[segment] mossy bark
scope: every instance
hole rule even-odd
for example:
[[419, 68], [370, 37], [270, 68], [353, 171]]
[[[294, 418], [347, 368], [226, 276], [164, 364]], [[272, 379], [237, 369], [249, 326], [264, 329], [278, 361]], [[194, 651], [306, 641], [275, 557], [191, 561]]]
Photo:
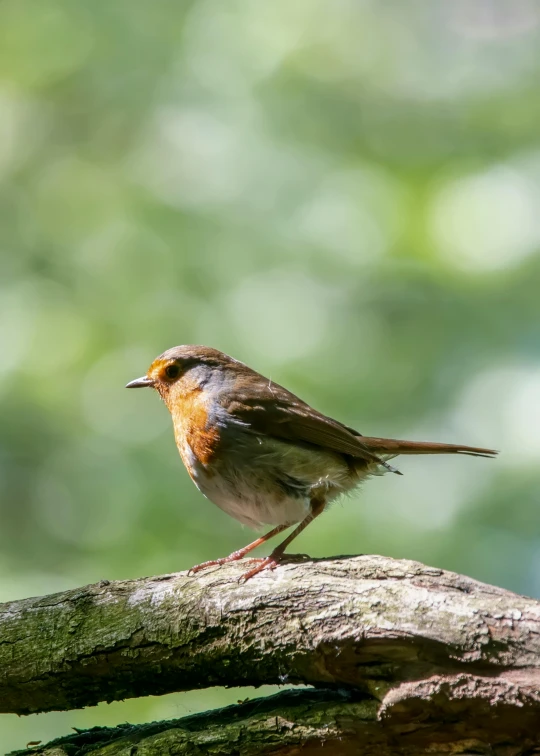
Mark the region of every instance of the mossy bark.
[[[372, 556], [287, 563], [244, 584], [237, 582], [245, 568], [235, 564], [190, 578], [184, 573], [116, 583], [103, 582], [77, 590], [0, 605], [0, 711], [20, 714], [81, 707], [104, 701], [218, 685], [303, 684], [349, 691], [345, 693], [318, 692], [317, 705], [305, 698], [300, 711], [277, 707], [271, 716], [289, 722], [282, 733], [300, 732], [318, 706], [337, 706], [336, 720], [349, 722], [369, 710], [371, 724], [359, 717], [361, 732], [405, 733], [437, 726], [444, 741], [449, 727], [459, 733], [459, 741], [478, 738], [479, 727], [518, 746], [535, 743], [540, 731], [540, 603], [461, 576], [415, 563]], [[231, 734], [247, 710], [206, 715], [210, 734], [212, 717], [230, 718]], [[278, 744], [272, 740], [275, 753], [292, 753], [293, 743], [284, 735]], [[195, 750], [169, 749], [171, 753], [226, 753], [197, 745]], [[341, 733], [331, 753], [345, 753], [347, 738]], [[174, 724], [161, 723], [159, 737], [173, 737]], [[268, 726], [249, 717], [241, 732]], [[100, 746], [99, 755], [125, 753]], [[322, 743], [322, 729], [312, 741]], [[155, 751], [139, 750], [132, 753], [149, 754]], [[179, 738], [187, 737], [181, 724]], [[381, 752], [408, 753], [405, 749]]]
[[122, 725], [116, 728], [92, 728], [11, 756], [161, 756], [313, 756], [318, 755], [345, 756], [448, 756], [452, 754], [496, 756], [532, 756], [540, 742], [537, 725], [530, 721], [527, 726], [522, 719], [520, 730], [509, 711], [501, 707], [480, 709], [461, 718], [456, 710], [433, 710], [413, 719], [397, 715], [380, 717], [376, 699], [363, 697], [353, 690], [326, 690], [291, 691], [220, 710], [171, 721], [138, 725]]

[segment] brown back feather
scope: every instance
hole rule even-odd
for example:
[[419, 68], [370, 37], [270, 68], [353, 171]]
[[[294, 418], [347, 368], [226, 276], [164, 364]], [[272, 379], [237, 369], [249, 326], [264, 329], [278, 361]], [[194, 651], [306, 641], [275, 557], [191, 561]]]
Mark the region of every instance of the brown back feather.
[[364, 460], [369, 463], [380, 464], [394, 471], [376, 452], [364, 445], [361, 435], [337, 421], [318, 412], [279, 384], [274, 383], [246, 367], [244, 379], [239, 378], [237, 366], [234, 390], [225, 392], [221, 401], [231, 415], [249, 426], [254, 432], [297, 443], [309, 443], [332, 451]]
[[490, 457], [496, 455], [496, 450], [448, 444], [365, 437], [354, 429], [318, 412], [282, 386], [271, 381], [238, 362], [235, 366], [234, 389], [224, 392], [222, 403], [231, 415], [246, 424], [255, 432], [294, 442], [309, 443], [339, 453], [382, 465], [396, 472], [383, 458], [400, 454], [433, 454], [456, 453]]

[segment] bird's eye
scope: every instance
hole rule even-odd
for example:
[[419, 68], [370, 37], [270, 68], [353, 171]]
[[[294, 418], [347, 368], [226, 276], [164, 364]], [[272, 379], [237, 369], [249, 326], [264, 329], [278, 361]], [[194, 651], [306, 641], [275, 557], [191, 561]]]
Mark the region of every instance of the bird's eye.
[[176, 363], [172, 363], [165, 368], [165, 374], [169, 379], [173, 380], [178, 377], [178, 376], [180, 372], [180, 368]]

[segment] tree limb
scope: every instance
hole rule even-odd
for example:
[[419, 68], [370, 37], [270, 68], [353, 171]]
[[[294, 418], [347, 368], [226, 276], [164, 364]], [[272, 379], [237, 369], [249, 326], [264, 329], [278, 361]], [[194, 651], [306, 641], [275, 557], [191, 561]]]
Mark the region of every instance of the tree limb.
[[0, 712], [26, 713], [76, 708], [105, 701], [219, 685], [304, 684], [350, 689], [351, 695], [369, 698], [380, 722], [399, 722], [403, 727], [419, 721], [477, 721], [479, 717], [492, 717], [524, 738], [535, 738], [540, 707], [540, 602], [454, 574], [408, 561], [397, 561], [374, 555], [286, 564], [242, 584], [237, 583], [246, 566], [233, 564], [189, 578], [185, 573], [114, 583], [102, 583], [46, 597], [0, 605]]
[[114, 728], [93, 728], [11, 756], [135, 756], [162, 756], [169, 753], [178, 756], [232, 756], [290, 756], [322, 754], [333, 756], [447, 756], [451, 754], [485, 754], [491, 756], [531, 756], [540, 739], [538, 735], [516, 734], [516, 727], [509, 716], [496, 716], [489, 710], [474, 718], [461, 718], [454, 712], [446, 712], [444, 718], [433, 721], [429, 715], [406, 722], [399, 716], [379, 718], [377, 703], [374, 698], [366, 698], [351, 690], [325, 690], [288, 691], [263, 699], [257, 699], [241, 705], [171, 721], [138, 725], [124, 725]]

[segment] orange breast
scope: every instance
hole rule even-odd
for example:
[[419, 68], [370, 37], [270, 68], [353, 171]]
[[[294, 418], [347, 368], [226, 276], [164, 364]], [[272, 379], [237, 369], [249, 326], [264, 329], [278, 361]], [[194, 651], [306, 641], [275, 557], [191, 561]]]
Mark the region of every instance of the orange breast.
[[207, 473], [212, 473], [209, 469], [216, 453], [220, 438], [219, 429], [209, 425], [209, 415], [205, 393], [198, 385], [186, 385], [186, 382], [182, 382], [175, 394], [171, 404], [176, 442], [183, 461], [192, 478], [195, 472], [193, 468], [195, 461], [207, 469]]

